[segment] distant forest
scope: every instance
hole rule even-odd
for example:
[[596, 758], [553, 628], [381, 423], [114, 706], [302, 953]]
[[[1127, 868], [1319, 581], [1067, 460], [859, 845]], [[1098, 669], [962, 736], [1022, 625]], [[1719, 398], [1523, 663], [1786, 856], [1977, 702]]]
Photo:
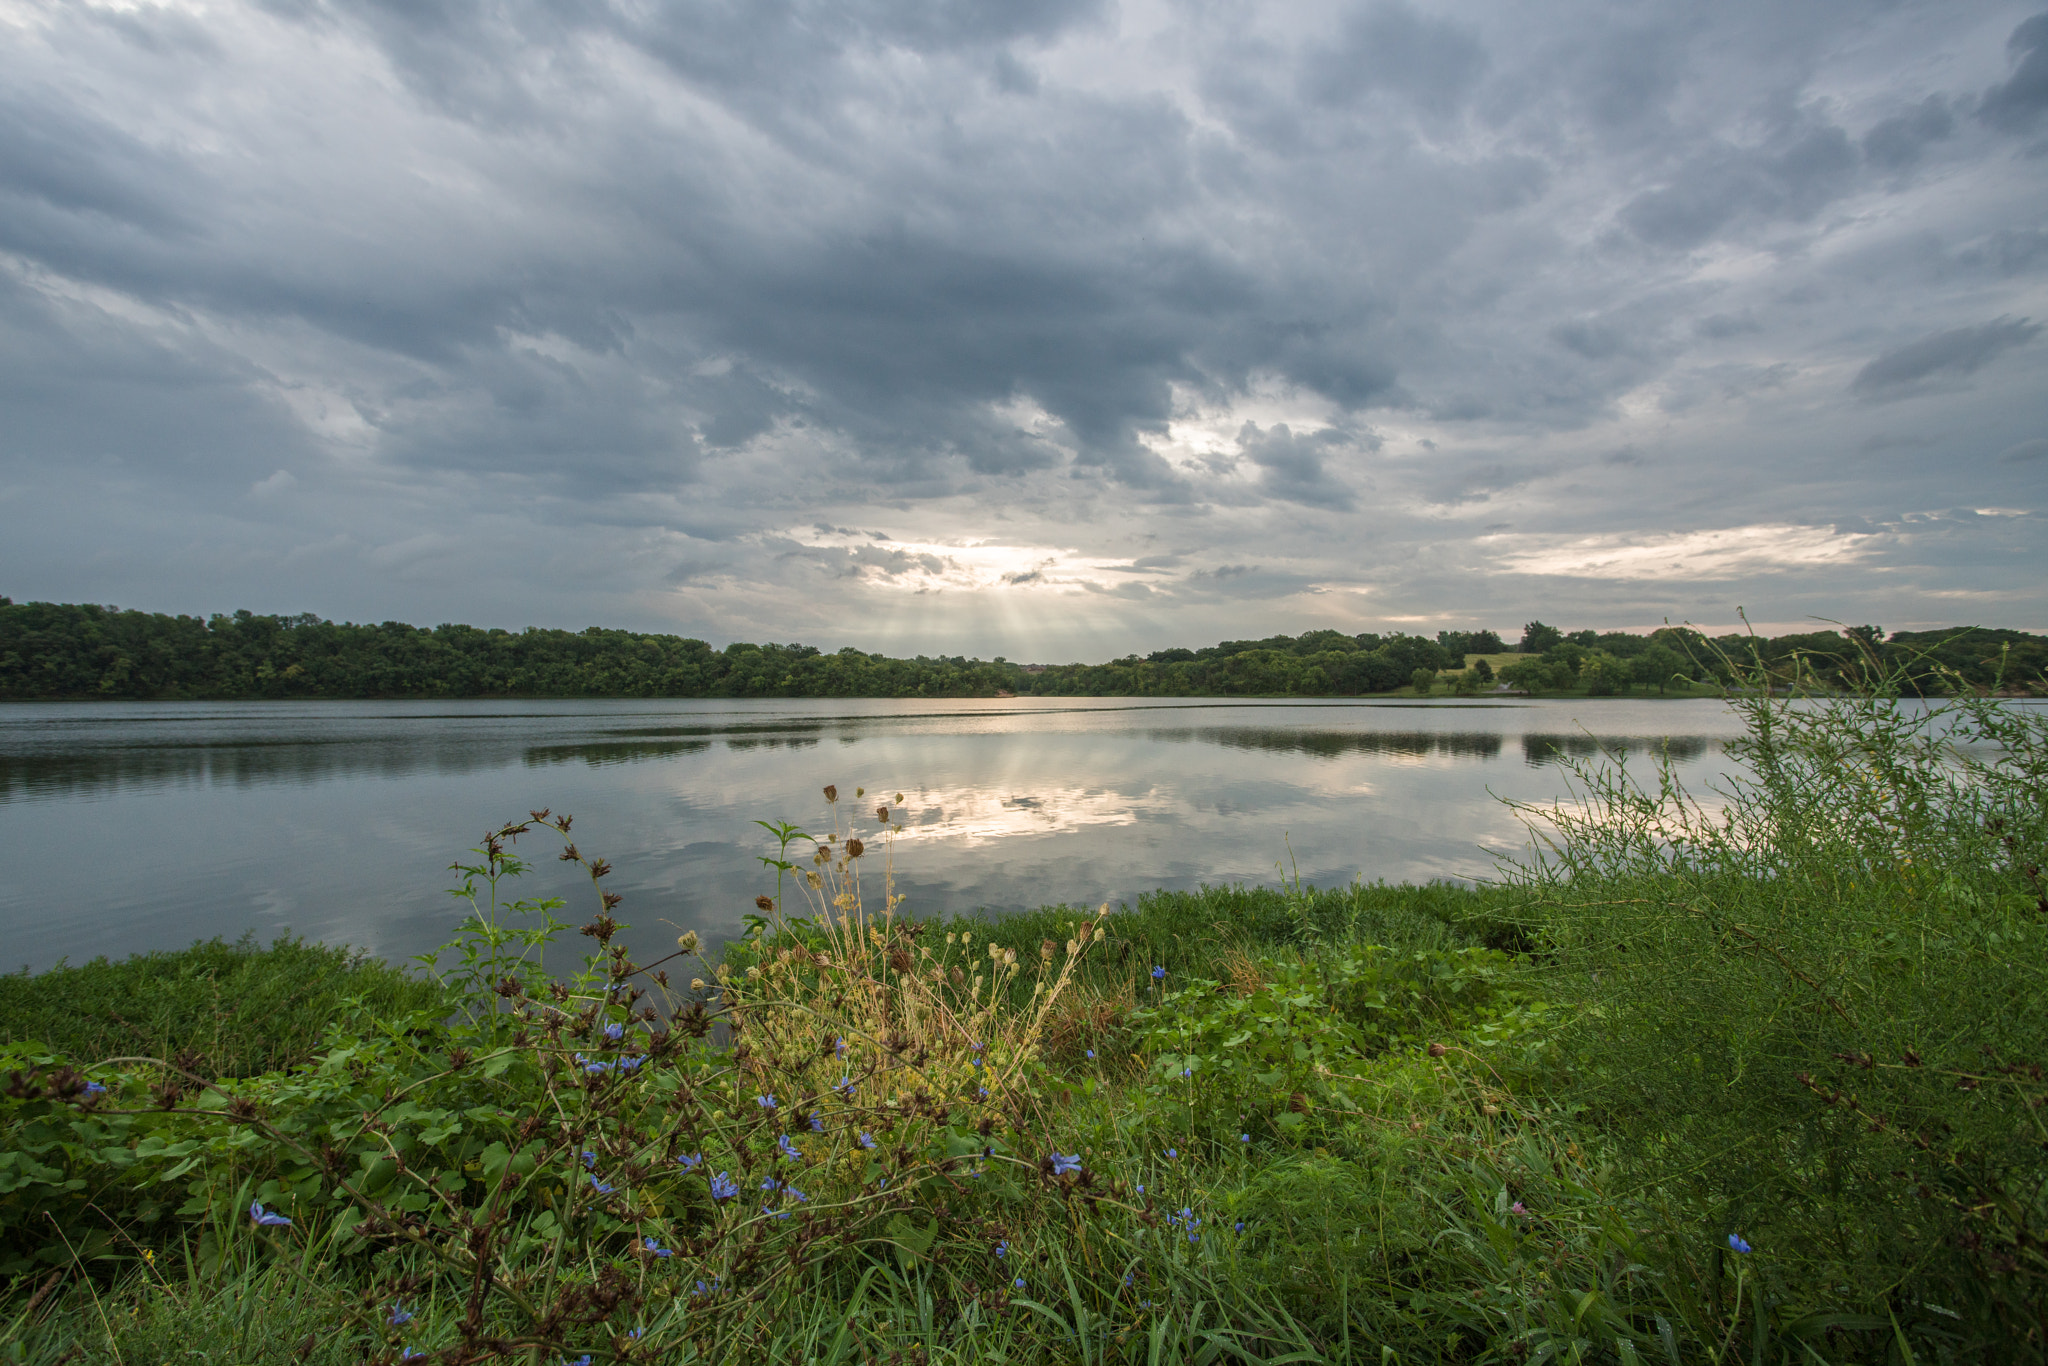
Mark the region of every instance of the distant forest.
[[1407, 691], [1472, 693], [1506, 686], [1538, 693], [1694, 692], [1730, 681], [1724, 658], [1759, 659], [1786, 681], [1844, 682], [1870, 659], [1904, 666], [1919, 691], [1945, 693], [1957, 685], [2039, 692], [2048, 666], [2048, 636], [1977, 627], [1885, 634], [1874, 625], [1765, 639], [1667, 628], [1645, 635], [1562, 630], [1532, 621], [1512, 646], [1492, 631], [1348, 635], [1333, 629], [1133, 655], [1099, 664], [1032, 665], [958, 657], [889, 658], [848, 647], [830, 655], [808, 645], [734, 643], [721, 650], [694, 638], [606, 629], [509, 631], [468, 626], [334, 623], [311, 615], [170, 616], [89, 604], [18, 603], [0, 596], [0, 700], [547, 697], [683, 697], [1252, 696], [1342, 696]]

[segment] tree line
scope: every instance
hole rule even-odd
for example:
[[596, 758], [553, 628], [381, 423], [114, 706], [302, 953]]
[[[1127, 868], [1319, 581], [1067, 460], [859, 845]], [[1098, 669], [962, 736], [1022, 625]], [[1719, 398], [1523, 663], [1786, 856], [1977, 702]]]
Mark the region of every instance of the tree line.
[[1923, 691], [2025, 686], [2048, 670], [2048, 636], [1982, 628], [1884, 634], [1875, 626], [1780, 637], [1705, 637], [1684, 627], [1643, 634], [1562, 630], [1531, 621], [1513, 647], [1493, 631], [1378, 634], [1326, 630], [1133, 655], [1099, 664], [1032, 665], [952, 656], [893, 658], [849, 647], [829, 654], [803, 644], [734, 643], [720, 649], [694, 638], [592, 627], [582, 631], [330, 622], [313, 615], [167, 615], [90, 604], [18, 603], [0, 596], [0, 699], [162, 699], [554, 697], [831, 697], [1364, 695], [1402, 690], [1585, 692], [1598, 696], [1730, 682], [1728, 660], [1760, 660], [1786, 683], [1845, 685], [1869, 662], [1905, 663]]

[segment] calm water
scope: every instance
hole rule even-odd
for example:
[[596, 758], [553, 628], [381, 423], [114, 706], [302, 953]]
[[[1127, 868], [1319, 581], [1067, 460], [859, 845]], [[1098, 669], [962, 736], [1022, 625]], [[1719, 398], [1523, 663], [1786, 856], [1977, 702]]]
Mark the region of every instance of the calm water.
[[[929, 913], [1127, 899], [1152, 888], [1274, 879], [1289, 844], [1306, 880], [1484, 878], [1525, 836], [1495, 795], [1541, 800], [1564, 794], [1557, 755], [1667, 746], [1697, 788], [1725, 770], [1724, 745], [1740, 728], [1720, 701], [1257, 702], [1003, 699], [998, 701], [33, 704], [0, 707], [0, 961], [9, 969], [286, 929], [399, 959], [443, 943], [458, 918], [446, 868], [488, 828], [542, 806], [573, 813], [582, 850], [611, 859], [631, 942], [653, 948], [694, 927], [714, 941], [732, 933], [771, 878], [756, 860], [772, 848], [756, 818], [827, 824], [821, 786], [904, 794], [908, 831], [896, 854], [908, 911]], [[571, 896], [567, 917], [587, 919], [590, 897], [537, 840], [526, 893]]]

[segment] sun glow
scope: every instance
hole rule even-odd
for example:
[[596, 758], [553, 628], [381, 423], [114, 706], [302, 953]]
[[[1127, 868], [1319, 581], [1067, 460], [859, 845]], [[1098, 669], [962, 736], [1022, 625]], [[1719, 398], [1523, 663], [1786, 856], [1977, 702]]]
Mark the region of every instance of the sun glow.
[[953, 542], [899, 541], [868, 534], [808, 529], [790, 537], [811, 550], [843, 553], [850, 575], [872, 586], [913, 593], [1027, 590], [1077, 594], [1118, 586], [1135, 570], [1129, 561], [1085, 555], [1071, 548], [1008, 544], [991, 540], [965, 540]]

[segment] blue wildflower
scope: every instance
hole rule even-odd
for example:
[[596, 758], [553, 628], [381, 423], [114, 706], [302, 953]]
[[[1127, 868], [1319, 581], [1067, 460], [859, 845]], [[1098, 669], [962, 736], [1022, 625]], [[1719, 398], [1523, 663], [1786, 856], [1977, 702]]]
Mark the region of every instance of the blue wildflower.
[[1013, 1282], [1013, 1287], [1020, 1291], [1025, 1289], [1026, 1283], [1023, 1277], [1016, 1277]]
[[757, 1105], [765, 1109], [774, 1110], [777, 1105], [776, 1098], [770, 1093], [756, 1096]]
[[1201, 1235], [1197, 1232], [1190, 1231], [1188, 1235], [1188, 1239], [1191, 1244], [1198, 1242]]
[[814, 1132], [824, 1132], [825, 1126], [821, 1113], [813, 1110], [807, 1117], [808, 1127]]
[[1250, 1143], [1250, 1137], [1248, 1133], [1240, 1133], [1240, 1143]]
[[1183, 1078], [1192, 1078], [1192, 1067], [1189, 1068], [1184, 1068], [1181, 1074]]
[[1171, 1160], [1177, 1160], [1177, 1149], [1169, 1147], [1165, 1153], [1166, 1157]]
[[771, 1215], [780, 1220], [787, 1220], [790, 1216], [790, 1212], [786, 1210], [778, 1212], [764, 1204], [761, 1208], [763, 1215]]
[[292, 1222], [290, 1218], [274, 1212], [266, 1211], [260, 1202], [252, 1202], [249, 1211], [252, 1220], [257, 1226], [268, 1227], [290, 1226]]
[[597, 1194], [607, 1194], [614, 1193], [615, 1186], [602, 1182], [594, 1172], [589, 1174], [588, 1178]]
[[737, 1184], [731, 1180], [727, 1173], [721, 1172], [710, 1180], [710, 1193], [714, 1200], [721, 1202], [734, 1198], [738, 1193]]
[[108, 1088], [103, 1084], [96, 1081], [88, 1081], [84, 1089], [84, 1095], [90, 1096], [106, 1095]]
[[580, 1358], [571, 1360], [566, 1358], [562, 1366], [592, 1366], [593, 1357], [587, 1353]]
[[777, 1147], [786, 1160], [800, 1160], [801, 1152], [791, 1142], [787, 1135], [778, 1136]]
[[624, 1030], [623, 1024], [614, 1022], [605, 1027], [603, 1033], [608, 1040], [616, 1042], [623, 1038]]
[[646, 1060], [646, 1054], [635, 1054], [620, 1059], [616, 1065], [620, 1071], [630, 1071], [637, 1070]]
[[808, 1196], [803, 1192], [793, 1186], [788, 1186], [785, 1191], [790, 1197], [800, 1202], [807, 1202]]
[[404, 1309], [402, 1302], [394, 1302], [387, 1321], [391, 1327], [400, 1327], [412, 1321], [414, 1317], [412, 1313]]
[[1163, 980], [1167, 974], [1167, 970], [1162, 966], [1154, 966], [1151, 971], [1152, 978], [1156, 981]]
[[594, 1152], [587, 1150], [583, 1150], [580, 1155], [587, 1169], [596, 1167], [597, 1156]]
[[658, 1258], [665, 1258], [673, 1256], [673, 1250], [662, 1248], [654, 1238], [645, 1238], [644, 1247], [647, 1253]]
[[1752, 1252], [1753, 1248], [1738, 1234], [1731, 1233], [1728, 1238], [1728, 1246], [1735, 1252], [1744, 1254]]
[[1000, 1259], [1005, 1258], [1009, 1250], [1009, 1245], [1006, 1240], [1000, 1241], [993, 1250], [994, 1256]]
[[423, 1358], [425, 1353], [409, 1346], [404, 1349], [399, 1360], [407, 1360]]
[[846, 1055], [848, 1048], [846, 1041], [843, 1037], [837, 1037], [835, 1043], [834, 1048], [835, 1056], [842, 1058]]
[[839, 1082], [835, 1083], [832, 1089], [843, 1098], [851, 1098], [855, 1089], [855, 1083], [848, 1077], [843, 1076]]
[[702, 1159], [700, 1152], [691, 1154], [682, 1155], [677, 1158], [678, 1163], [687, 1171], [693, 1171], [701, 1167]]
[[876, 1142], [868, 1132], [862, 1130], [856, 1140], [861, 1149], [873, 1150], [877, 1146]]
[[1079, 1172], [1082, 1166], [1080, 1155], [1063, 1155], [1055, 1151], [1049, 1157], [1053, 1175], [1060, 1176]]
[[986, 1087], [977, 1087], [978, 1099], [984, 1101], [988, 1099], [989, 1093]]
[[1086, 1057], [1091, 1060], [1096, 1059], [1096, 1052], [1092, 1049], [1088, 1049], [1086, 1052]]
[[1241, 1234], [1244, 1232], [1246, 1226], [1244, 1220], [1238, 1220], [1234, 1226], [1234, 1232]]

